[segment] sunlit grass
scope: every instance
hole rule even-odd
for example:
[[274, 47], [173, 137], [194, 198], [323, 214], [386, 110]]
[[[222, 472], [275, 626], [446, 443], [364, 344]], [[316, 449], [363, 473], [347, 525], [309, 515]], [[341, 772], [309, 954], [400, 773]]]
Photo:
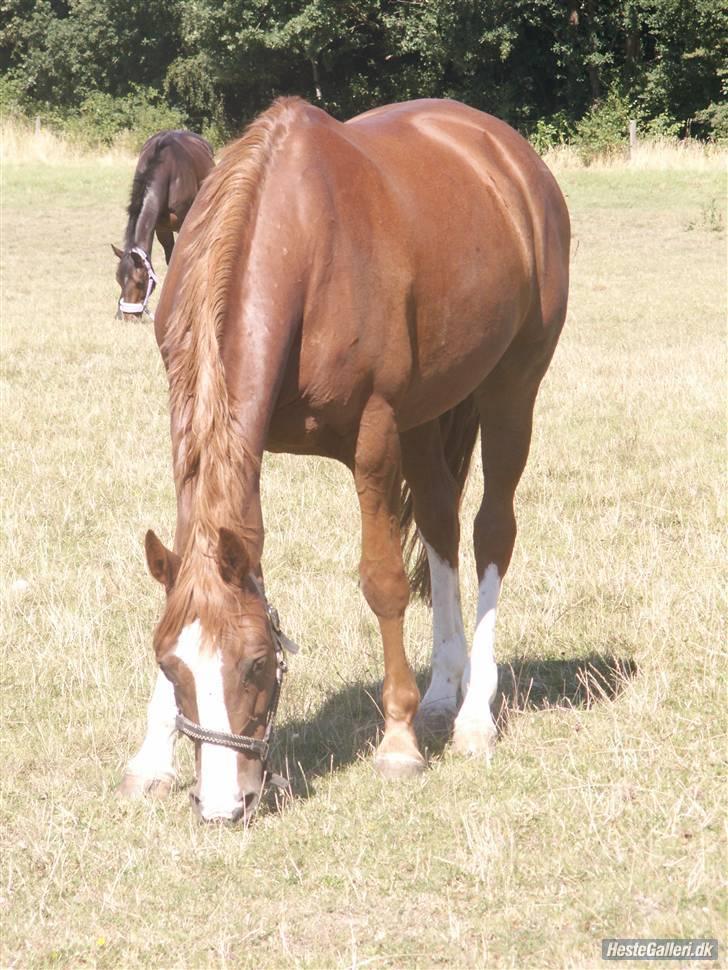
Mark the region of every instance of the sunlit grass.
[[695, 139], [642, 138], [630, 152], [626, 144], [623, 152], [614, 152], [585, 161], [577, 145], [562, 145], [546, 151], [543, 158], [551, 168], [558, 172], [589, 168], [596, 171], [611, 170], [648, 171], [726, 171], [728, 164], [728, 147], [724, 144], [705, 142]]
[[19, 164], [33, 162], [40, 162], [51, 165], [63, 165], [69, 162], [92, 158], [101, 165], [136, 160], [120, 138], [119, 144], [107, 149], [100, 149], [60, 135], [41, 123], [7, 115], [0, 122], [0, 161]]
[[[199, 826], [188, 808], [184, 786], [193, 776], [189, 748], [180, 744], [181, 786], [165, 804], [120, 805], [112, 796], [125, 762], [141, 739], [153, 672], [151, 634], [162, 596], [144, 568], [141, 540], [150, 526], [169, 542], [174, 526], [165, 379], [150, 326], [115, 324], [114, 258], [108, 244], [121, 238], [132, 165], [73, 158], [56, 164], [4, 164], [2, 260], [2, 678], [3, 701], [0, 894], [3, 966], [375, 967], [600, 966], [600, 939], [605, 936], [724, 937], [724, 898], [725, 672], [724, 414], [725, 233], [700, 223], [699, 212], [725, 192], [720, 171], [563, 171], [574, 227], [572, 299], [565, 333], [540, 397], [532, 453], [518, 496], [519, 538], [498, 614], [502, 737], [491, 767], [435, 751], [425, 778], [400, 786], [384, 785], [370, 767], [382, 665], [377, 628], [357, 588], [359, 518], [349, 472], [323, 460], [268, 456], [263, 467], [267, 587], [290, 636], [302, 645], [284, 688], [276, 758], [291, 774], [296, 796], [279, 811], [264, 809], [250, 830]], [[476, 594], [469, 534], [483, 479], [475, 467], [463, 508], [463, 600], [470, 630]], [[429, 654], [429, 613], [416, 603], [408, 617], [408, 652], [423, 677]]]

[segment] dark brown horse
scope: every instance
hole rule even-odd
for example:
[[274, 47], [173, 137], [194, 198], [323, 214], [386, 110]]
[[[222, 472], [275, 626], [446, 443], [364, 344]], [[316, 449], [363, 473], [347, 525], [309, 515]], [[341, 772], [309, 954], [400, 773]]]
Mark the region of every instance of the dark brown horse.
[[157, 281], [151, 262], [151, 255], [154, 232], [164, 250], [166, 262], [170, 262], [174, 244], [173, 233], [179, 231], [203, 180], [214, 166], [212, 147], [200, 136], [190, 131], [163, 131], [148, 139], [141, 151], [134, 174], [123, 250], [111, 244], [119, 260], [116, 277], [120, 286], [119, 313], [126, 320], [140, 318], [147, 309], [148, 301]]
[[[144, 744], [126, 768], [121, 793], [166, 792], [174, 776], [173, 744], [178, 729], [196, 740], [198, 782], [192, 799], [204, 819], [249, 817], [259, 797], [282, 667], [280, 635], [268, 609], [261, 571], [263, 528], [259, 484], [263, 449], [330, 456], [353, 471], [362, 522], [361, 588], [380, 625], [384, 652], [384, 731], [374, 765], [386, 777], [405, 777], [425, 768], [413, 728], [420, 698], [403, 646], [404, 616], [410, 593], [403, 560], [400, 526], [402, 480], [406, 481], [405, 523], [413, 518], [422, 539], [432, 585], [434, 638], [431, 682], [419, 710], [423, 723], [453, 722], [456, 751], [488, 757], [496, 734], [490, 707], [497, 683], [494, 643], [496, 602], [515, 542], [514, 492], [527, 458], [536, 393], [556, 346], [566, 312], [570, 234], [566, 206], [552, 175], [523, 138], [495, 118], [451, 101], [419, 101], [376, 109], [343, 124], [297, 98], [277, 101], [228, 150], [204, 185], [180, 236], [154, 325], [169, 379], [177, 522], [173, 552], [148, 532], [145, 549], [151, 573], [166, 589], [166, 608], [153, 637], [159, 667]], [[481, 430], [486, 492], [473, 527], [479, 592], [473, 649], [468, 660], [458, 585], [459, 502], [477, 432]]]

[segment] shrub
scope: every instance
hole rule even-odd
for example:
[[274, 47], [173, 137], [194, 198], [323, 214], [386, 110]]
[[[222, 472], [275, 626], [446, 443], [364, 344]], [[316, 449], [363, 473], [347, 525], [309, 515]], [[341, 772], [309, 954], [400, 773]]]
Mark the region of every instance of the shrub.
[[674, 119], [668, 113], [663, 112], [646, 123], [643, 130], [643, 134], [652, 139], [678, 139], [684, 126], [681, 122]]
[[728, 143], [728, 102], [715, 103], [696, 113], [693, 120], [701, 128], [703, 133], [712, 141], [722, 144]]
[[616, 88], [612, 88], [604, 99], [595, 103], [576, 125], [574, 143], [583, 161], [587, 164], [599, 157], [607, 157], [628, 153], [628, 141], [629, 121], [638, 116], [634, 107]]
[[568, 144], [573, 136], [573, 127], [565, 112], [558, 112], [552, 115], [537, 121], [529, 136], [529, 140], [536, 151], [541, 155], [556, 147]]
[[18, 81], [7, 76], [0, 76], [0, 115], [4, 121], [9, 118], [22, 117], [22, 87]]
[[62, 124], [63, 129], [73, 139], [84, 143], [109, 147], [114, 144], [134, 152], [138, 151], [146, 139], [158, 131], [185, 127], [186, 117], [181, 111], [166, 104], [160, 94], [149, 88], [136, 87], [126, 97], [114, 97], [104, 92], [96, 92], [85, 99], [76, 114], [68, 116]]

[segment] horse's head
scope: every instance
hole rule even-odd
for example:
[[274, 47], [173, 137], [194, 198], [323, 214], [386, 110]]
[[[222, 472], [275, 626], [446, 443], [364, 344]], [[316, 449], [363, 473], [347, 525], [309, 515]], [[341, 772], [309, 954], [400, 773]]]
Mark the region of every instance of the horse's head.
[[190, 564], [166, 548], [152, 531], [147, 533], [145, 545], [149, 572], [166, 588], [166, 608], [153, 637], [157, 663], [174, 688], [178, 712], [177, 727], [195, 741], [197, 782], [190, 799], [203, 820], [226, 820], [249, 819], [257, 805], [263, 782], [268, 742], [284, 667], [278, 625], [254, 576], [243, 540], [227, 529], [220, 529], [217, 547], [207, 563], [208, 574], [196, 575]]
[[124, 251], [112, 244], [112, 248], [119, 261], [117, 266], [116, 279], [121, 288], [121, 292], [118, 305], [118, 314], [126, 321], [140, 320], [147, 307], [147, 303], [156, 284], [157, 279], [148, 256], [143, 250], [137, 247]]

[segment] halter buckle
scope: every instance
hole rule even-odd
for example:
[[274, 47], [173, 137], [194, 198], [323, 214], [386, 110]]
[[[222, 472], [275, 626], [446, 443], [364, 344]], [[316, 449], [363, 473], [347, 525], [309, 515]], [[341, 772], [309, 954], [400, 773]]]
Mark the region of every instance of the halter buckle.
[[278, 611], [274, 606], [267, 603], [266, 610], [274, 633], [278, 635], [282, 633]]

